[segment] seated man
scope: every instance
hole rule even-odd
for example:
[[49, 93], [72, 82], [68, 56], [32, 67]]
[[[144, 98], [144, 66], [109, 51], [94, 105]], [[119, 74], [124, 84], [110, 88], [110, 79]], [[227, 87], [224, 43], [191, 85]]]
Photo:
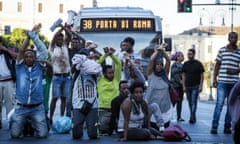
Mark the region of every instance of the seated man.
[[115, 97], [111, 102], [111, 109], [110, 126], [110, 130], [109, 134], [112, 134], [114, 130], [117, 130], [117, 123], [119, 119], [120, 106], [124, 100], [128, 97], [129, 92], [128, 85], [128, 81], [122, 80], [121, 82], [120, 80], [119, 87], [120, 92], [119, 96]]
[[33, 39], [37, 37], [37, 31], [38, 33], [42, 25], [37, 25], [29, 32], [27, 32], [27, 36], [23, 43], [23, 44], [19, 50], [19, 53], [17, 57], [16, 70], [16, 104], [14, 112], [10, 119], [10, 132], [12, 138], [20, 138], [26, 122], [29, 120], [35, 131], [35, 135], [38, 137], [43, 138], [47, 137], [48, 133], [45, 112], [43, 104], [43, 97], [42, 78], [44, 69], [46, 66], [50, 67], [51, 65], [45, 61], [43, 61], [46, 57], [47, 53], [46, 48], [42, 42], [38, 41], [40, 45], [36, 44], [37, 48], [40, 53], [39, 61], [37, 62], [36, 51], [27, 48], [30, 38]]

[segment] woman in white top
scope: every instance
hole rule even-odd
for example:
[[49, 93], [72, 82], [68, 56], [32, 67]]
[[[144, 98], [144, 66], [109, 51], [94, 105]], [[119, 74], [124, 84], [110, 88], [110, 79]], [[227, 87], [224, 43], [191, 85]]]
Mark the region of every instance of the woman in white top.
[[125, 99], [121, 106], [119, 119], [118, 128], [118, 132], [120, 132], [120, 139], [121, 141], [130, 140], [145, 140], [154, 139], [157, 137], [155, 136], [160, 136], [159, 132], [151, 128], [150, 127], [150, 119], [149, 115], [148, 106], [146, 102], [143, 98], [144, 88], [145, 90], [144, 83], [138, 81], [134, 81], [136, 82], [133, 82], [129, 89], [131, 94], [131, 96]]

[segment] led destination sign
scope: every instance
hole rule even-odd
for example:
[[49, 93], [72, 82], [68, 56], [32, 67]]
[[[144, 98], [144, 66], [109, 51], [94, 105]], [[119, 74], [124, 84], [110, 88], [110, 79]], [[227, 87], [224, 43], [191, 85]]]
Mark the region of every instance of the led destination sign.
[[149, 18], [83, 18], [85, 19], [81, 19], [80, 26], [81, 27], [80, 30], [82, 32], [108, 32], [129, 31], [133, 31], [138, 32], [136, 31], [147, 32], [154, 32], [155, 30], [155, 25], [154, 23], [155, 19]]

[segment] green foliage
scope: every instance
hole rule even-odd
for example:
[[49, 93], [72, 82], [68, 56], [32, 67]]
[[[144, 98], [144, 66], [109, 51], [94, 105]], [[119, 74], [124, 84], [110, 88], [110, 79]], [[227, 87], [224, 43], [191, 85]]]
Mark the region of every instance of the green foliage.
[[[12, 47], [18, 49], [20, 48], [23, 42], [26, 37], [24, 30], [24, 29], [19, 28], [15, 28], [10, 35], [3, 35], [2, 38], [3, 36], [4, 45], [6, 45], [8, 47]], [[44, 43], [48, 48], [49, 43], [48, 39], [44, 36], [40, 34], [39, 36], [40, 38]], [[30, 41], [30, 46], [34, 44], [32, 43], [34, 42]]]

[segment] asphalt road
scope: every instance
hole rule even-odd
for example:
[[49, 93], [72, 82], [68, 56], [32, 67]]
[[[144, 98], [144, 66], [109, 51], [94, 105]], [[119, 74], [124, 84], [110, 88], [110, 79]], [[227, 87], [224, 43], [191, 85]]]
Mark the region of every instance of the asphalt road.
[[[197, 116], [197, 120], [196, 124], [189, 124], [188, 120], [189, 118], [189, 113], [187, 101], [183, 101], [183, 113], [182, 115], [185, 120], [184, 122], [176, 122], [176, 113], [174, 108], [173, 120], [172, 118], [171, 124], [178, 124], [184, 129], [188, 132], [192, 139], [191, 142], [180, 141], [182, 142], [169, 142], [161, 140], [138, 141], [128, 141], [124, 143], [134, 143], [138, 144], [145, 143], [153, 144], [166, 143], [177, 144], [177, 143], [200, 144], [233, 144], [232, 137], [231, 135], [223, 133], [224, 118], [226, 109], [225, 105], [221, 116], [220, 124], [217, 135], [210, 134], [211, 124], [214, 107], [214, 102], [204, 101], [199, 101], [198, 105]], [[83, 144], [88, 143], [108, 144], [115, 143], [123, 143], [123, 142], [116, 142], [116, 136], [102, 136], [96, 140], [88, 140], [86, 133], [82, 139], [78, 140], [72, 140], [71, 134], [56, 134], [50, 131], [48, 138], [44, 139], [39, 139], [32, 137], [27, 137], [20, 139], [14, 140], [10, 138], [8, 127], [8, 123], [5, 117], [3, 115], [3, 127], [0, 131], [0, 144], [18, 144], [22, 143], [41, 144], [75, 144], [79, 143]], [[57, 111], [54, 118], [57, 119], [59, 113]], [[5, 109], [3, 109], [3, 114], [5, 114]]]

